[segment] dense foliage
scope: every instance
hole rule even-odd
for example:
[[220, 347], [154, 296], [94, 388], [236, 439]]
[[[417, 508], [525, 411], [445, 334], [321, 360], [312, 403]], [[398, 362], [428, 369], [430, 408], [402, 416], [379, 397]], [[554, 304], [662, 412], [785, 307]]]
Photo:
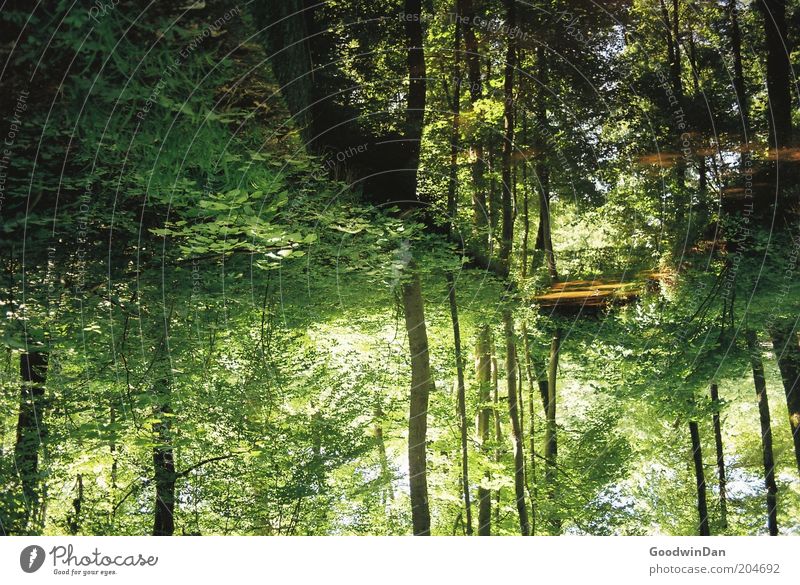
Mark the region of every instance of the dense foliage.
[[181, 3], [122, 0], [82, 6], [61, 0], [30, 3], [8, 0], [1, 9], [0, 178], [3, 355], [0, 376], [0, 534], [755, 534], [800, 532], [800, 195], [794, 129], [800, 121], [791, 71], [798, 59], [800, 3], [793, 0], [613, 0], [370, 0], [259, 0], [245, 5], [217, 0]]

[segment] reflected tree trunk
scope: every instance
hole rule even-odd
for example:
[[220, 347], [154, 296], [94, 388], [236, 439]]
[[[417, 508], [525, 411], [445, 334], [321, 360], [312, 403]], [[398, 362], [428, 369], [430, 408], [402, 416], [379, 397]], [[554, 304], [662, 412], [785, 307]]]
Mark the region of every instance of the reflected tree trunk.
[[460, 435], [462, 492], [465, 510], [466, 522], [465, 530], [468, 535], [473, 535], [473, 529], [469, 481], [466, 400], [465, 382], [463, 358], [461, 346], [461, 340], [455, 284], [452, 274], [448, 272], [447, 277], [449, 292], [449, 300], [454, 339], [454, 344], [457, 374], [457, 403]]
[[770, 330], [772, 340], [773, 350], [778, 363], [785, 392], [791, 432], [793, 440], [794, 450], [798, 471], [800, 474], [800, 346], [796, 332], [791, 322], [779, 324]]
[[708, 517], [706, 490], [706, 482], [702, 459], [702, 451], [698, 423], [690, 420], [689, 425], [695, 480], [696, 478], [697, 508], [699, 520], [699, 525], [698, 532], [700, 536], [710, 536], [710, 531]]
[[48, 354], [43, 352], [30, 352], [20, 354], [21, 389], [14, 454], [14, 460], [21, 486], [22, 501], [17, 510], [13, 510], [8, 514], [10, 521], [6, 533], [22, 535], [31, 533], [31, 526], [38, 513], [41, 503], [41, 472], [39, 466], [39, 458], [40, 450], [47, 433], [45, 422], [45, 384], [48, 365]]
[[413, 534], [418, 535], [430, 535], [430, 514], [428, 496], [426, 447], [427, 439], [427, 416], [429, 396], [434, 387], [430, 366], [428, 342], [420, 280], [412, 261], [410, 282], [403, 283], [402, 296], [411, 362], [412, 375], [410, 397], [408, 448], [410, 495], [412, 510]]
[[[552, 238], [550, 206], [551, 202], [550, 183], [550, 169], [544, 153], [552, 148], [546, 137], [550, 135], [547, 114], [547, 100], [545, 87], [547, 86], [549, 69], [545, 47], [539, 46], [536, 51], [538, 77], [542, 85], [538, 95], [535, 123], [536, 127], [534, 134], [534, 145], [537, 158], [536, 170], [539, 186], [539, 221], [535, 249], [543, 252], [550, 280], [554, 282], [559, 279], [554, 253]], [[531, 270], [535, 271], [539, 263], [534, 254], [534, 263]]]
[[[557, 400], [556, 396], [558, 366], [561, 347], [562, 333], [561, 329], [557, 328], [552, 337], [548, 370], [548, 388], [546, 409], [545, 452], [546, 465], [545, 470], [545, 481], [548, 491], [548, 496], [551, 501], [551, 508], [556, 507], [557, 493], [557, 435], [556, 412]], [[559, 534], [561, 530], [561, 521], [558, 513], [551, 512], [550, 527], [554, 534]]]
[[514, 444], [514, 473], [515, 495], [521, 533], [524, 537], [530, 534], [530, 527], [526, 502], [524, 448], [517, 387], [518, 377], [518, 365], [513, 318], [510, 309], [504, 309], [503, 314], [504, 327], [506, 342], [506, 371], [508, 395], [508, 406]]
[[777, 487], [775, 479], [774, 460], [770, 417], [767, 390], [762, 360], [756, 333], [749, 329], [745, 333], [750, 359], [759, 412], [761, 434], [762, 454], [766, 493], [767, 515], [767, 522], [769, 533], [774, 536], [778, 534], [777, 513]]
[[[476, 378], [478, 386], [479, 411], [478, 418], [478, 435], [483, 454], [487, 457], [491, 438], [490, 423], [492, 415], [491, 400], [491, 343], [489, 327], [484, 325], [479, 328], [476, 346]], [[484, 477], [484, 481], [478, 489], [479, 509], [479, 522], [478, 531], [479, 535], [491, 535], [491, 491], [483, 485], [489, 480], [488, 470]]]
[[710, 384], [710, 394], [712, 403], [713, 411], [712, 419], [714, 432], [716, 457], [719, 487], [720, 519], [720, 524], [723, 529], [727, 529], [727, 482], [721, 429], [720, 404], [717, 384]]
[[172, 412], [170, 393], [170, 382], [166, 379], [162, 379], [155, 384], [154, 392], [159, 404], [155, 413], [155, 418], [159, 421], [153, 424], [152, 429], [155, 445], [153, 449], [154, 480], [156, 491], [154, 526], [152, 534], [156, 536], [172, 536], [175, 528], [174, 518], [175, 510], [175, 490], [176, 478], [174, 453], [172, 444], [171, 419]]

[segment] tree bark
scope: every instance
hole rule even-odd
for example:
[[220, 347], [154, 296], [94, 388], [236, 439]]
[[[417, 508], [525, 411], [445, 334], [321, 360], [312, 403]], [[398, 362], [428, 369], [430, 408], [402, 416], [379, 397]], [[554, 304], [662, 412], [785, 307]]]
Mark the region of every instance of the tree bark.
[[708, 519], [708, 515], [706, 493], [706, 484], [702, 458], [702, 451], [698, 423], [695, 421], [690, 421], [689, 423], [695, 479], [696, 479], [697, 503], [697, 508], [699, 519], [699, 536], [709, 536], [710, 532]]
[[[522, 185], [523, 193], [522, 204], [523, 226], [523, 232], [520, 255], [520, 267], [521, 277], [524, 281], [528, 276], [529, 249], [530, 229], [529, 198], [529, 191], [527, 171], [527, 162], [524, 158], [521, 162], [522, 170]], [[523, 109], [522, 120], [522, 138], [523, 144], [527, 145], [527, 118], [526, 113]], [[526, 356], [526, 364], [529, 364], [529, 360]]]
[[[493, 397], [493, 405], [492, 409], [495, 432], [494, 441], [494, 463], [499, 466], [504, 453], [503, 446], [503, 441], [499, 402], [499, 372], [497, 359], [493, 356], [491, 362], [492, 377]], [[495, 497], [494, 518], [495, 526], [500, 527], [500, 518], [501, 490], [499, 487], [495, 492]]]
[[713, 409], [714, 407], [712, 418], [715, 441], [716, 461], [717, 465], [719, 488], [720, 518], [720, 524], [723, 529], [727, 529], [727, 484], [725, 464], [721, 429], [720, 408], [720, 404], [717, 384], [710, 384], [710, 393]]
[[402, 287], [402, 295], [409, 346], [412, 373], [410, 399], [408, 446], [410, 493], [412, 513], [413, 534], [418, 535], [430, 535], [430, 514], [428, 497], [426, 452], [427, 432], [427, 415], [429, 395], [434, 388], [430, 367], [428, 341], [419, 276], [414, 268], [410, 266], [412, 273], [410, 282], [404, 283]]
[[[446, 276], [448, 287], [448, 293], [454, 339], [457, 376], [457, 398], [461, 445], [462, 494], [465, 508], [466, 524], [465, 528], [467, 535], [473, 535], [473, 527], [469, 484], [467, 426], [464, 369], [454, 274], [448, 272]], [[458, 173], [457, 160], [459, 148], [460, 120], [460, 103], [462, 76], [461, 71], [461, 23], [457, 20], [454, 32], [454, 65], [453, 70], [454, 88], [451, 106], [452, 117], [451, 124], [451, 144], [450, 171], [448, 191], [448, 213], [450, 217], [449, 227], [451, 238], [455, 235], [457, 225], [458, 203]], [[460, 16], [462, 0], [456, 0], [456, 14]]]
[[774, 184], [772, 197], [776, 197], [775, 208], [779, 217], [786, 211], [794, 214], [797, 198], [789, 189], [796, 181], [794, 168], [798, 165], [793, 161], [793, 153], [787, 152], [793, 144], [792, 109], [792, 95], [791, 91], [792, 75], [789, 57], [792, 50], [787, 32], [787, 23], [786, 18], [787, 4], [786, 0], [756, 0], [756, 5], [763, 17], [766, 49], [766, 79], [768, 98], [767, 124], [769, 132], [769, 148], [772, 155], [769, 168], [770, 182]]
[[[510, 274], [514, 229], [514, 208], [512, 188], [512, 160], [514, 144], [515, 123], [514, 116], [514, 73], [516, 62], [516, 50], [515, 35], [510, 35], [507, 45], [504, 78], [504, 136], [501, 173], [502, 181], [502, 216], [503, 220], [500, 250], [500, 259], [503, 266], [503, 270], [506, 275]], [[516, 0], [506, 0], [506, 23], [510, 30], [514, 30], [516, 23], [516, 12], [515, 8]]]
[[800, 472], [800, 346], [797, 335], [791, 323], [780, 324], [772, 328], [770, 332], [772, 340], [773, 349], [778, 363], [785, 392], [790, 426], [793, 439], [795, 457], [799, 474]]
[[174, 520], [175, 506], [175, 490], [176, 478], [174, 454], [172, 445], [171, 426], [170, 383], [166, 378], [156, 383], [155, 392], [159, 402], [155, 415], [159, 422], [154, 423], [152, 427], [155, 445], [153, 451], [154, 478], [156, 493], [153, 536], [172, 536], [175, 528]]
[[[545, 436], [545, 458], [546, 462], [545, 473], [545, 481], [552, 507], [554, 506], [557, 498], [557, 481], [556, 472], [557, 459], [556, 390], [557, 375], [562, 333], [560, 328], [557, 328], [552, 337], [548, 373], [548, 387]], [[561, 521], [558, 514], [551, 513], [550, 523], [553, 534], [559, 534], [561, 530]]]
[[[528, 476], [531, 505], [531, 535], [536, 535], [536, 475], [535, 428], [535, 410], [537, 387], [541, 394], [541, 386], [536, 379], [533, 371], [529, 337], [526, 322], [522, 323], [522, 334], [529, 394], [528, 404], [529, 422], [529, 434], [528, 441], [530, 456], [530, 463]], [[544, 398], [546, 401], [546, 388]], [[546, 412], [546, 406], [544, 410]]]
[[742, 122], [743, 138], [741, 162], [742, 172], [745, 170], [746, 153], [749, 152], [750, 129], [749, 108], [749, 103], [746, 91], [742, 64], [741, 33], [739, 23], [739, 17], [737, 3], [740, 0], [729, 0], [728, 9], [731, 28], [730, 31], [730, 39], [733, 58], [734, 70], [734, 78], [733, 82], [738, 104], [738, 108]]
[[[463, 28], [464, 46], [469, 86], [470, 102], [474, 109], [475, 103], [482, 98], [481, 57], [473, 24], [476, 14], [473, 0], [459, 0], [459, 15], [463, 16], [465, 24]], [[488, 222], [487, 198], [485, 193], [483, 149], [477, 130], [470, 143], [470, 168], [473, 185], [472, 203], [473, 207], [473, 228], [475, 237], [482, 237]]]
[[768, 122], [770, 147], [779, 150], [790, 145], [792, 140], [791, 99], [791, 80], [789, 54], [791, 49], [788, 41], [786, 15], [786, 0], [757, 0], [756, 4], [763, 17], [767, 55], [767, 81], [768, 101], [770, 118]]
[[452, 274], [448, 272], [447, 277], [449, 292], [449, 300], [453, 330], [457, 377], [457, 400], [460, 432], [461, 452], [461, 466], [463, 497], [466, 519], [466, 530], [468, 536], [473, 534], [471, 502], [469, 487], [468, 452], [465, 383], [463, 358], [461, 346], [461, 340], [455, 284]]
[[504, 309], [503, 314], [504, 327], [506, 342], [506, 371], [508, 395], [508, 406], [514, 444], [514, 463], [515, 495], [521, 534], [527, 537], [530, 533], [530, 526], [526, 502], [524, 449], [517, 388], [518, 374], [518, 365], [513, 318], [510, 309]]
[[[670, 100], [670, 108], [674, 108], [675, 112], [684, 112], [685, 94], [682, 81], [682, 69], [679, 21], [679, 0], [672, 0], [672, 13], [671, 15], [664, 0], [659, 0], [667, 47], [668, 63], [674, 100]], [[674, 194], [675, 216], [675, 222], [677, 226], [682, 227], [686, 215], [687, 197], [685, 184], [687, 161], [681, 149], [683, 130], [675, 126], [675, 147], [680, 153], [676, 160], [675, 168], [676, 190]]]
[[[488, 327], [484, 325], [479, 328], [476, 346], [476, 379], [478, 386], [479, 411], [478, 418], [478, 433], [483, 453], [488, 456], [488, 446], [491, 441], [490, 423], [492, 415], [490, 388], [491, 388], [491, 378], [490, 331]], [[478, 490], [479, 508], [479, 522], [478, 531], [479, 535], [486, 536], [491, 535], [491, 491], [481, 485]], [[485, 478], [489, 479], [489, 475], [487, 470]]]
[[6, 531], [10, 534], [30, 534], [30, 524], [40, 505], [40, 485], [39, 452], [47, 433], [44, 416], [45, 400], [45, 384], [48, 365], [48, 354], [32, 351], [20, 354], [21, 392], [15, 443], [14, 458], [22, 489], [22, 505], [18, 511], [12, 511], [10, 526]]
[[750, 359], [758, 406], [761, 431], [762, 454], [764, 470], [767, 510], [767, 520], [769, 535], [778, 535], [777, 514], [777, 487], [775, 479], [774, 462], [770, 416], [767, 391], [763, 366], [756, 333], [749, 329], [745, 333]]
[[[458, 202], [457, 198], [458, 194], [457, 186], [458, 176], [458, 170], [457, 161], [459, 149], [460, 125], [460, 103], [462, 79], [461, 66], [461, 24], [457, 20], [454, 30], [454, 38], [453, 93], [451, 100], [451, 122], [450, 161], [448, 191], [448, 214], [450, 218], [450, 227], [451, 237], [453, 236], [457, 223]], [[456, 14], [460, 16], [459, 10], [461, 2], [456, 0]]]
[[[536, 169], [539, 185], [539, 222], [535, 249], [543, 252], [549, 276], [552, 282], [559, 280], [552, 242], [550, 204], [551, 199], [550, 186], [550, 172], [545, 153], [550, 146], [542, 135], [549, 135], [547, 115], [547, 99], [545, 89], [541, 89], [538, 96], [536, 114], [536, 125], [537, 129], [534, 135], [534, 143], [537, 159]], [[545, 47], [537, 46], [536, 53], [538, 76], [543, 88], [547, 85], [549, 71]], [[538, 262], [535, 255], [531, 271], [537, 270]]]
[[[420, 279], [412, 260], [408, 266], [410, 277], [402, 286], [402, 296], [412, 369], [410, 399], [408, 446], [410, 493], [413, 534], [418, 535], [430, 535], [430, 514], [428, 497], [426, 447], [427, 437], [427, 414], [429, 395], [434, 388], [430, 367], [428, 341]], [[409, 84], [406, 110], [405, 139], [408, 143], [409, 157], [407, 164], [413, 176], [410, 185], [411, 192], [404, 195], [409, 200], [418, 200], [417, 187], [417, 174], [426, 100], [426, 69], [424, 52], [422, 23], [424, 19], [421, 0], [405, 0], [404, 7], [405, 14], [418, 16], [407, 20], [404, 27], [407, 44], [407, 63]]]

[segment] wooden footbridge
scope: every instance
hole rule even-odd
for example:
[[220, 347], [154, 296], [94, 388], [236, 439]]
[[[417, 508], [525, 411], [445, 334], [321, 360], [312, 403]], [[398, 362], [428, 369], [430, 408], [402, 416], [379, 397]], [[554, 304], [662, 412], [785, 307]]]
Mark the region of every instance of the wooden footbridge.
[[590, 280], [577, 280], [557, 282], [532, 298], [542, 310], [567, 312], [577, 310], [602, 308], [612, 305], [619, 305], [634, 301], [645, 292], [658, 290], [666, 274], [653, 271], [646, 271], [627, 276], [607, 277], [600, 277]]

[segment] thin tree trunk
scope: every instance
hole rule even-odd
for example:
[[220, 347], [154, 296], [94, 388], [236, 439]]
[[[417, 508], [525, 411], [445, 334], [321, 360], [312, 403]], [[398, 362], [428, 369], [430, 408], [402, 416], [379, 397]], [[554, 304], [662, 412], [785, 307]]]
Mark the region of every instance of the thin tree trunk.
[[[454, 87], [451, 104], [451, 109], [450, 172], [448, 188], [448, 212], [450, 219], [450, 230], [452, 236], [457, 223], [458, 202], [457, 198], [458, 194], [457, 186], [458, 176], [457, 160], [459, 149], [460, 123], [460, 105], [462, 78], [461, 65], [461, 45], [462, 27], [458, 19], [454, 28], [454, 50], [453, 81]], [[459, 11], [461, 2], [456, 0], [456, 14], [460, 16]]]
[[791, 323], [782, 323], [770, 330], [773, 348], [779, 367], [785, 392], [796, 462], [800, 474], [800, 346], [797, 335]]
[[536, 535], [536, 464], [535, 441], [535, 420], [536, 386], [535, 377], [533, 373], [532, 362], [530, 352], [530, 343], [527, 328], [527, 324], [523, 321], [522, 328], [523, 347], [525, 356], [526, 376], [528, 381], [529, 393], [528, 407], [529, 419], [529, 435], [528, 440], [530, 455], [529, 477], [531, 508], [531, 535]]
[[695, 421], [690, 421], [689, 423], [694, 471], [696, 481], [697, 501], [697, 508], [699, 519], [699, 536], [709, 536], [710, 532], [708, 519], [708, 515], [706, 493], [706, 484], [702, 458], [702, 451], [698, 423]]
[[[561, 329], [557, 328], [552, 337], [548, 373], [548, 387], [545, 438], [545, 457], [546, 461], [545, 474], [545, 481], [548, 491], [548, 495], [551, 501], [551, 506], [555, 506], [557, 495], [557, 479], [556, 475], [557, 455], [556, 394], [558, 365], [561, 347], [561, 340], [562, 334]], [[558, 515], [551, 512], [550, 524], [552, 532], [558, 535], [561, 531], [561, 521]]]
[[774, 462], [770, 416], [767, 391], [763, 366], [756, 333], [749, 329], [745, 334], [751, 363], [758, 406], [761, 431], [762, 453], [764, 467], [767, 509], [767, 521], [769, 533], [774, 536], [778, 534], [777, 515], [777, 487], [775, 479]]
[[410, 491], [413, 531], [414, 535], [430, 535], [430, 514], [428, 497], [426, 452], [427, 430], [427, 415], [429, 395], [434, 388], [430, 367], [427, 332], [419, 276], [414, 267], [410, 267], [412, 271], [411, 281], [402, 285], [402, 295], [411, 361], [412, 375], [409, 420], [408, 446]]
[[[494, 460], [496, 465], [499, 466], [503, 453], [503, 446], [502, 429], [500, 417], [499, 394], [499, 371], [496, 357], [493, 356], [491, 361], [492, 367], [493, 405], [492, 411], [495, 429], [495, 437]], [[495, 492], [495, 501], [494, 516], [495, 526], [499, 528], [500, 524], [500, 516], [501, 490], [499, 487]]]
[[[112, 461], [111, 470], [111, 490], [112, 502], [117, 488], [118, 461], [117, 452], [117, 447], [116, 443], [113, 439], [110, 445], [110, 453]], [[110, 423], [112, 428], [115, 428], [116, 418], [116, 408], [112, 405], [110, 409]]]
[[[528, 274], [530, 225], [529, 208], [529, 191], [527, 171], [527, 162], [524, 158], [521, 162], [522, 168], [522, 178], [523, 200], [522, 204], [523, 210], [523, 233], [520, 257], [520, 263], [521, 277], [523, 280], [527, 278]], [[527, 116], [525, 111], [523, 111], [522, 122], [522, 138], [523, 144], [527, 144]], [[526, 365], [529, 365], [529, 360], [526, 356]]]
[[[454, 339], [457, 375], [457, 397], [461, 445], [462, 490], [466, 516], [466, 535], [473, 535], [473, 528], [469, 482], [467, 428], [464, 368], [455, 284], [455, 280], [452, 273], [448, 272], [446, 276], [449, 293], [449, 300]], [[452, 114], [451, 129], [451, 148], [450, 171], [448, 191], [448, 211], [450, 218], [450, 232], [452, 237], [456, 231], [458, 208], [458, 172], [457, 161], [459, 146], [461, 81], [461, 23], [457, 20], [454, 32], [454, 66], [453, 70], [454, 86], [451, 107]], [[456, 14], [460, 15], [462, 1], [456, 0]]]
[[39, 452], [47, 432], [44, 419], [45, 393], [44, 385], [46, 380], [48, 364], [48, 354], [41, 352], [28, 352], [20, 354], [21, 392], [14, 454], [15, 466], [21, 482], [23, 500], [20, 509], [14, 512], [7, 533], [12, 534], [29, 534], [31, 522], [40, 506], [40, 485]]
[[[475, 33], [475, 28], [472, 24], [476, 15], [473, 0], [459, 0], [459, 13], [467, 24], [463, 28], [463, 32], [468, 75], [470, 102], [474, 108], [476, 102], [482, 98], [481, 55]], [[476, 132], [470, 146], [470, 167], [473, 185], [473, 221], [474, 235], [481, 238], [488, 223], [487, 199], [485, 191], [483, 149]]]
[[451, 273], [447, 273], [447, 280], [449, 291], [449, 299], [454, 338], [454, 343], [457, 374], [457, 399], [460, 431], [462, 480], [463, 497], [466, 515], [466, 529], [467, 535], [472, 535], [473, 531], [470, 492], [469, 487], [468, 454], [466, 404], [463, 357], [461, 347], [461, 339], [455, 286], [455, 282]]
[[[549, 135], [547, 115], [547, 99], [545, 90], [541, 89], [537, 100], [536, 121], [537, 131], [533, 134], [537, 159], [536, 172], [539, 184], [539, 222], [535, 249], [543, 251], [549, 276], [552, 282], [559, 280], [552, 242], [550, 204], [551, 197], [550, 188], [550, 172], [545, 155], [546, 151], [551, 147], [543, 137]], [[536, 52], [538, 78], [543, 88], [547, 85], [549, 72], [546, 52], [544, 46], [538, 46]], [[536, 259], [532, 265], [532, 271], [535, 271], [539, 263]]]
[[73, 536], [77, 535], [79, 533], [81, 525], [81, 515], [84, 496], [84, 490], [82, 474], [77, 474], [76, 483], [76, 496], [73, 500], [73, 510], [68, 519], [68, 524], [69, 534]]
[[[490, 425], [492, 410], [490, 403], [491, 397], [490, 393], [491, 381], [490, 329], [484, 325], [479, 328], [476, 345], [476, 379], [478, 386], [479, 411], [478, 418], [478, 432], [481, 448], [484, 454], [488, 454], [488, 446], [491, 440]], [[478, 531], [479, 535], [487, 536], [491, 534], [491, 491], [482, 485], [478, 487], [479, 510], [479, 522]], [[489, 480], [488, 470], [484, 479]]]
[[727, 484], [725, 464], [722, 438], [720, 412], [720, 404], [717, 384], [710, 384], [710, 393], [713, 409], [713, 413], [712, 417], [715, 441], [716, 460], [717, 466], [719, 486], [720, 520], [720, 524], [723, 529], [727, 529]]
[[743, 141], [741, 145], [740, 167], [743, 176], [747, 169], [747, 162], [749, 155], [750, 128], [749, 107], [748, 97], [745, 87], [741, 51], [741, 33], [739, 25], [739, 18], [737, 4], [738, 0], [729, 0], [728, 7], [730, 22], [730, 39], [733, 58], [734, 70], [733, 84], [737, 99], [742, 125]]
[[506, 344], [506, 370], [508, 394], [508, 405], [514, 443], [514, 462], [515, 494], [521, 534], [525, 536], [530, 535], [530, 527], [526, 503], [524, 446], [520, 418], [520, 411], [518, 403], [518, 392], [517, 388], [518, 366], [513, 318], [510, 309], [504, 309], [503, 316]]
[[[510, 35], [507, 44], [505, 69], [504, 74], [504, 136], [501, 173], [502, 181], [502, 215], [503, 221], [499, 256], [506, 276], [510, 273], [514, 231], [512, 171], [512, 160], [514, 144], [514, 73], [516, 61], [516, 50], [515, 35]], [[506, 24], [510, 30], [514, 30], [516, 23], [516, 12], [515, 8], [516, 0], [506, 0]]]
[[153, 536], [172, 536], [175, 528], [174, 520], [175, 506], [175, 489], [176, 477], [174, 455], [172, 444], [171, 427], [170, 383], [166, 378], [156, 383], [155, 392], [159, 402], [155, 415], [159, 422], [154, 423], [152, 427], [155, 445], [153, 449], [154, 478], [156, 490], [155, 512], [153, 532]]
[[[682, 80], [682, 67], [680, 46], [679, 13], [679, 0], [672, 0], [672, 14], [671, 16], [664, 0], [659, 0], [667, 45], [667, 52], [669, 69], [672, 85], [675, 111], [684, 111], [684, 92]], [[685, 179], [687, 162], [682, 152], [677, 158], [675, 166], [676, 191], [675, 196], [675, 221], [678, 226], [682, 226], [686, 215], [686, 198]], [[675, 132], [676, 149], [680, 151], [682, 130], [676, 127]]]
[[[701, 96], [700, 77], [700, 65], [697, 60], [695, 40], [695, 33], [690, 25], [689, 32], [689, 58], [692, 71], [693, 88], [695, 96]], [[705, 137], [701, 135], [701, 149], [695, 154], [698, 158], [698, 186], [701, 197], [704, 197], [707, 192], [707, 177], [708, 173], [705, 152]]]

